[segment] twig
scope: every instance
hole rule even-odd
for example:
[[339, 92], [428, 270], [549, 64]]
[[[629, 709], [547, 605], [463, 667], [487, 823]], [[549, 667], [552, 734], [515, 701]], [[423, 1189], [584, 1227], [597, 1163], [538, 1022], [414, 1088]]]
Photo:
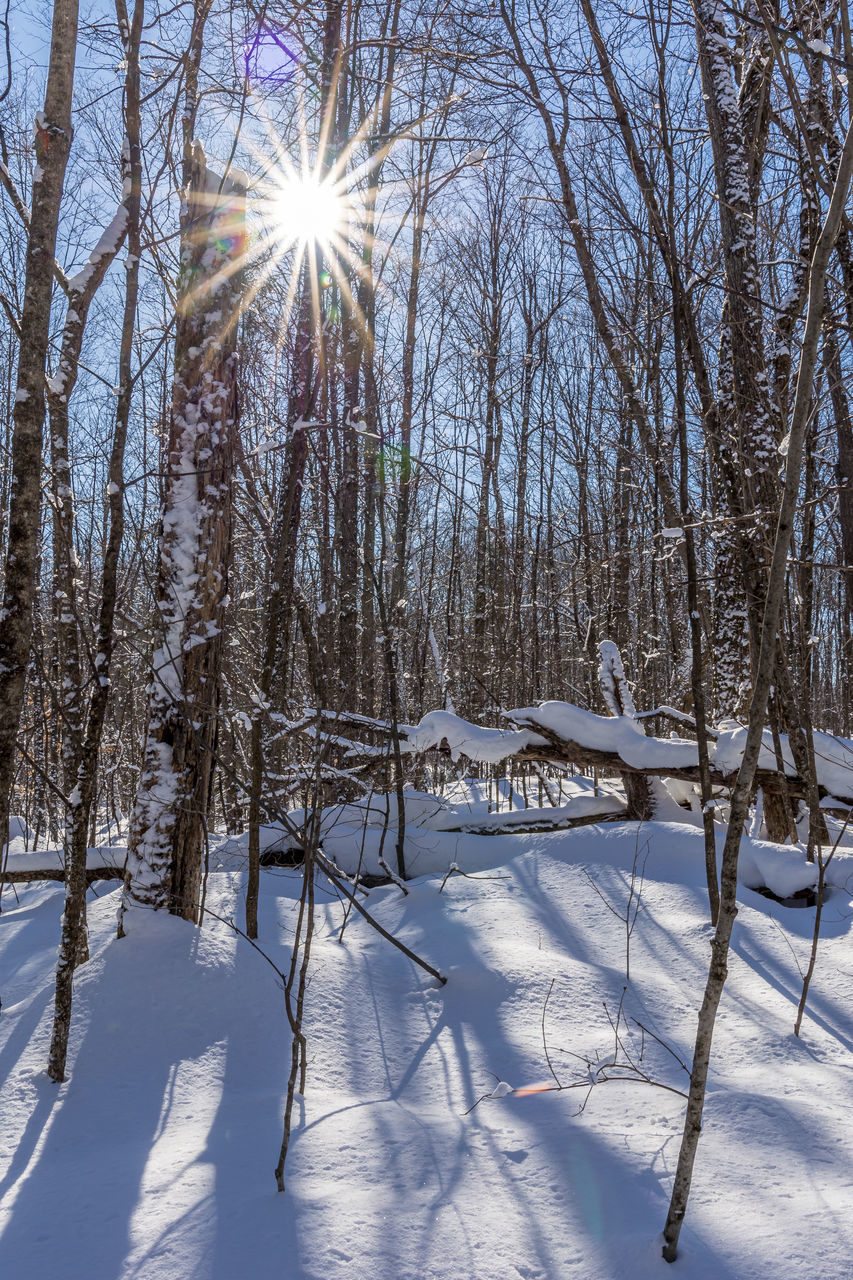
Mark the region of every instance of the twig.
[[548, 1049], [546, 1038], [545, 1026], [546, 1012], [555, 981], [553, 976], [543, 1005], [541, 1020], [541, 1029], [544, 1055], [551, 1075], [555, 1081], [558, 1088], [563, 1088], [562, 1084], [557, 1075], [553, 1066]]
[[689, 1076], [691, 1071], [683, 1061], [668, 1044], [652, 1031], [638, 1020], [632, 1017], [632, 1021], [642, 1030], [644, 1034], [647, 1034], [654, 1040], [667, 1052], [674, 1058], [679, 1065]]
[[798, 1006], [794, 1028], [794, 1033], [798, 1038], [805, 1010], [810, 983], [815, 969], [825, 891], [825, 880], [827, 868], [833, 859], [853, 815], [853, 809], [847, 815], [828, 856], [824, 859], [819, 845], [817, 850], [818, 866], [818, 878], [815, 920], [809, 962], [803, 982], [803, 987]]
[[357, 900], [355, 896], [345, 887], [336, 870], [320, 851], [315, 851], [314, 858], [323, 872], [350, 901], [352, 905], [386, 940], [390, 942], [411, 960], [438, 980], [441, 985], [445, 985], [447, 981], [446, 977], [418, 956], [390, 933], [373, 917], [366, 910]]

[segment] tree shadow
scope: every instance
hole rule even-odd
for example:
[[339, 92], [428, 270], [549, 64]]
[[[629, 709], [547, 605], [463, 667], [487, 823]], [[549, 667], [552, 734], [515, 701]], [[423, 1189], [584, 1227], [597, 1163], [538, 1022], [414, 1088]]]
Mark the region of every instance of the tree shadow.
[[[202, 1062], [223, 1031], [210, 1011], [215, 1008], [222, 980], [214, 964], [199, 963], [200, 934], [191, 926], [161, 913], [143, 913], [126, 939], [114, 941], [79, 971], [75, 981], [74, 1026], [86, 1025], [81, 1041], [72, 1034], [68, 1082], [58, 1087], [45, 1082], [15, 1158], [7, 1194], [16, 1195], [0, 1242], [5, 1258], [16, 1259], [20, 1277], [67, 1274], [69, 1256], [85, 1261], [86, 1275], [108, 1277], [123, 1275], [134, 1251], [137, 1215], [145, 1213], [144, 1177], [158, 1133], [162, 1134], [175, 1100], [176, 1080], [188, 1064]], [[47, 1117], [50, 1121], [41, 1146], [28, 1159], [27, 1146], [35, 1148]], [[62, 1213], [52, 1215], [45, 1206], [62, 1205]], [[114, 901], [103, 908], [114, 919]]]
[[[544, 1068], [539, 1037], [513, 1024], [523, 1002], [529, 1010], [531, 985], [548, 992], [544, 973], [521, 975], [510, 957], [504, 965], [475, 949], [471, 933], [456, 923], [445, 929], [434, 914], [425, 938], [415, 893], [438, 891], [435, 882], [400, 900], [392, 890], [371, 904], [383, 922], [451, 975], [447, 987], [437, 988], [401, 957], [399, 967], [373, 962], [378, 941], [362, 935], [352, 946], [335, 1005], [335, 1041], [344, 1059], [337, 1064], [332, 1106], [307, 1096], [306, 1124], [295, 1137], [290, 1175], [303, 1275], [320, 1278], [356, 1265], [358, 1276], [393, 1275], [401, 1280], [452, 1275], [516, 1277], [531, 1280], [576, 1276], [660, 1276], [663, 1265], [656, 1239], [666, 1213], [669, 1171], [655, 1172], [656, 1148], [646, 1169], [577, 1119], [577, 1093], [556, 1093], [484, 1103], [463, 1115], [491, 1085], [489, 1067], [517, 1085], [541, 1077]], [[525, 861], [524, 892], [530, 896], [531, 929], [563, 930], [567, 922]], [[444, 890], [446, 916], [458, 918], [470, 894], [500, 895], [508, 890], [458, 881]], [[699, 1233], [685, 1232], [685, 1242], [719, 1280], [740, 1280]], [[331, 1042], [322, 1026], [313, 1026], [308, 1038], [325, 1070]], [[346, 1140], [339, 1138], [340, 1091], [362, 1096], [347, 1106]], [[337, 1215], [341, 1182], [353, 1191], [345, 1223]], [[446, 1255], [447, 1239], [455, 1241], [452, 1261]]]

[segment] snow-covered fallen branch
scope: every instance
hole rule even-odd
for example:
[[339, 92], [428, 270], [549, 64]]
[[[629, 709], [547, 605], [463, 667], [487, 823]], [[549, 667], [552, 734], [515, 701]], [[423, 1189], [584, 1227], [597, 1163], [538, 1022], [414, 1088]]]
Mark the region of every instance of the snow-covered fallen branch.
[[[699, 782], [697, 742], [684, 738], [657, 738], [638, 733], [636, 724], [626, 716], [600, 716], [566, 702], [552, 701], [503, 713], [515, 727], [509, 729], [483, 728], [447, 711], [428, 712], [416, 726], [401, 726], [400, 732], [412, 752], [443, 750], [455, 760], [465, 758], [473, 763], [496, 764], [508, 759], [570, 763], [602, 769]], [[814, 740], [818, 784], [822, 796], [831, 795], [843, 803], [853, 800], [853, 741], [815, 731]], [[710, 744], [711, 780], [717, 786], [730, 785], [739, 767], [746, 735], [746, 727], [729, 724], [716, 729], [716, 741]], [[756, 778], [758, 785], [779, 777], [770, 729], [766, 731]], [[781, 738], [785, 777], [792, 795], [803, 793], [786, 735]]]
[[444, 822], [440, 824], [440, 829], [446, 832], [461, 832], [481, 834], [525, 833], [535, 831], [563, 830], [595, 823], [624, 820], [626, 813], [626, 806], [617, 796], [582, 796], [573, 797], [567, 804], [551, 807], [531, 808], [475, 815], [471, 815], [470, 820], [457, 820], [452, 826]]

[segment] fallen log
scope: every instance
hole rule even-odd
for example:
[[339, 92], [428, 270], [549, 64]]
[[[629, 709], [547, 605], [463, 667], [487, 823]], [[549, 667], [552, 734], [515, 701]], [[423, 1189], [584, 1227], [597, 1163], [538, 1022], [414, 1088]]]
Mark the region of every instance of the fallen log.
[[522, 823], [479, 823], [475, 820], [455, 826], [442, 828], [442, 833], [459, 833], [485, 835], [546, 833], [571, 829], [601, 823], [608, 823], [627, 820], [626, 808], [623, 806], [618, 810], [596, 814], [589, 814], [572, 818], [561, 818], [550, 820], [546, 817], [533, 816], [544, 811], [532, 809], [530, 820]]
[[[698, 764], [694, 766], [639, 765], [628, 763], [617, 753], [592, 749], [565, 739], [549, 748], [527, 747], [513, 757], [520, 762], [552, 763], [596, 768], [602, 772], [641, 774], [648, 777], [671, 778], [699, 784]], [[710, 772], [712, 784], [724, 789], [733, 785], [738, 771], [723, 772], [713, 767]], [[781, 776], [777, 770], [757, 770], [756, 775], [757, 785], [778, 786]], [[805, 786], [798, 777], [785, 776], [785, 780], [794, 795], [805, 796]]]
[[[65, 882], [65, 872], [63, 868], [28, 868], [10, 870], [0, 873], [0, 883], [17, 884], [46, 881]], [[97, 881], [123, 878], [124, 872], [121, 868], [109, 867], [92, 867], [86, 869], [86, 881], [88, 886]]]

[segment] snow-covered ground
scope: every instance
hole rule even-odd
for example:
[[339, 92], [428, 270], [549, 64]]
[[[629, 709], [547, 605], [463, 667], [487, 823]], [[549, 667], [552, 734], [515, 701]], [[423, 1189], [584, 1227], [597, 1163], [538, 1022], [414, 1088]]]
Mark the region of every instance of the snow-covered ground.
[[[342, 909], [336, 895], [321, 888], [308, 1004], [309, 1087], [296, 1115], [284, 1196], [273, 1185], [291, 1043], [275, 973], [251, 947], [209, 914], [201, 931], [162, 913], [134, 913], [129, 937], [115, 941], [116, 889], [101, 883], [90, 897], [91, 959], [77, 975], [69, 1082], [57, 1088], [45, 1076], [61, 898], [57, 884], [5, 889], [0, 927], [0, 1270], [5, 1280], [287, 1280], [641, 1280], [676, 1276], [691, 1280], [847, 1280], [853, 1271], [853, 967], [850, 863], [838, 861], [825, 914], [818, 964], [800, 1041], [791, 1033], [815, 912], [785, 908], [743, 887], [714, 1052], [705, 1124], [679, 1260], [672, 1271], [659, 1255], [685, 1103], [678, 1093], [635, 1080], [602, 1080], [615, 1051], [612, 1019], [642, 1070], [658, 1083], [683, 1091], [706, 971], [708, 944], [701, 832], [692, 824], [614, 822], [565, 831], [484, 835], [429, 830], [431, 867], [402, 894], [394, 885], [371, 891], [368, 906], [382, 924], [449, 977], [442, 988], [355, 916], [338, 943]], [[288, 963], [300, 878], [297, 870], [271, 869], [262, 878], [260, 944], [281, 969]], [[217, 915], [241, 919], [244, 876], [237, 868], [211, 874], [207, 902]], [[785, 862], [787, 879], [799, 855], [753, 844], [744, 850], [748, 873]], [[640, 908], [630, 942], [630, 982], [626, 985], [626, 911], [633, 867], [643, 872]], [[519, 1088], [551, 1082], [544, 1042], [558, 1078], [572, 1089], [507, 1093], [497, 1081]], [[441, 859], [462, 869], [442, 884]]]

